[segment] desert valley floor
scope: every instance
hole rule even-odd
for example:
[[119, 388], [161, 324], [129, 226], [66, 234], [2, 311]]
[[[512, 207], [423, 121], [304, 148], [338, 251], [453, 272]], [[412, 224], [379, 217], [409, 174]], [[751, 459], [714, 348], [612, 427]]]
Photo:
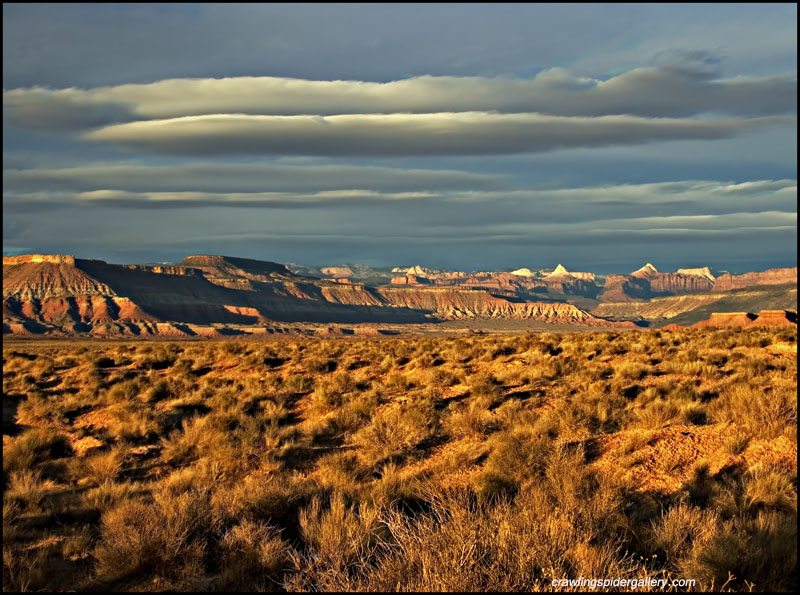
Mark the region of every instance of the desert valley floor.
[[551, 590], [551, 580], [581, 577], [692, 580], [696, 590], [791, 590], [797, 587], [797, 406], [796, 325], [771, 327], [646, 330], [593, 329], [578, 333], [539, 332], [492, 336], [292, 338], [174, 341], [5, 338], [3, 354], [4, 588], [15, 590]]

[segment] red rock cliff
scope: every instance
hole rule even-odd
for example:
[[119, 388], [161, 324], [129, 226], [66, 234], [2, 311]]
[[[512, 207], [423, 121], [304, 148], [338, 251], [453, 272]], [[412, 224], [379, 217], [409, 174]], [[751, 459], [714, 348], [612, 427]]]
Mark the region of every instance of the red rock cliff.
[[3, 265], [14, 265], [34, 263], [43, 263], [58, 264], [75, 265], [75, 257], [72, 255], [65, 255], [53, 254], [49, 255], [39, 254], [30, 254], [26, 255], [21, 255], [17, 256], [3, 257]]
[[723, 274], [716, 279], [712, 291], [717, 292], [762, 285], [777, 285], [797, 283], [797, 267], [792, 268], [781, 268], [771, 269], [761, 272], [755, 272], [738, 275]]

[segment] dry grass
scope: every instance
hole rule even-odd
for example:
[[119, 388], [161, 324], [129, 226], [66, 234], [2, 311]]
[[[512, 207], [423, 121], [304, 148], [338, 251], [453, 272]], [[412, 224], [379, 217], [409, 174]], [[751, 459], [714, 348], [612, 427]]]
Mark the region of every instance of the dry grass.
[[791, 590], [796, 587], [796, 331], [753, 328], [525, 335], [505, 337], [176, 342], [18, 342], [4, 348], [4, 589], [9, 590], [449, 590], [551, 590], [552, 578], [664, 577], [697, 579], [697, 590]]

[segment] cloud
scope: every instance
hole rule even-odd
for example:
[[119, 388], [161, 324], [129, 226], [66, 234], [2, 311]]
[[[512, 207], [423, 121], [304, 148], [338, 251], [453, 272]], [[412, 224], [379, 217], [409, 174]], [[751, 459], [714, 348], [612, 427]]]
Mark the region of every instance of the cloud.
[[87, 140], [118, 144], [128, 149], [148, 153], [205, 156], [240, 155], [305, 155], [334, 157], [510, 154], [547, 152], [560, 149], [646, 143], [659, 140], [727, 138], [771, 125], [792, 125], [797, 120], [786, 115], [738, 120], [711, 120], [653, 119], [630, 116], [607, 116], [592, 118], [548, 116], [537, 114], [502, 114], [486, 112], [462, 112], [429, 114], [343, 115], [320, 118], [308, 116], [268, 116], [222, 115], [197, 116], [113, 125], [82, 135]]
[[47, 4], [7, 5], [3, 7], [4, 88], [45, 84], [57, 87], [80, 85], [84, 87], [133, 82], [145, 83], [180, 76], [211, 77], [223, 74], [263, 74], [319, 79], [387, 80], [421, 74], [496, 75], [528, 71], [531, 66], [569, 65], [577, 74], [602, 73], [621, 66], [628, 68], [648, 63], [649, 57], [667, 48], [724, 48], [728, 73], [796, 71], [797, 11], [795, 4], [728, 4], [725, 11], [705, 4], [584, 4], [579, 11], [569, 4], [506, 4], [501, 12], [485, 4], [382, 4], [301, 5], [273, 4], [196, 4], [181, 6], [166, 4]]
[[[797, 189], [795, 180], [765, 180], [739, 184], [714, 181], [693, 181], [641, 184], [610, 185], [548, 190], [523, 189], [511, 191], [461, 192], [448, 193], [446, 200], [454, 205], [465, 203], [476, 209], [488, 204], [493, 212], [485, 214], [481, 220], [486, 223], [494, 220], [519, 222], [527, 220], [556, 223], [635, 219], [644, 217], [683, 216], [716, 216], [739, 212], [755, 213], [767, 210], [790, 212], [796, 210]], [[456, 226], [468, 224], [468, 218], [453, 217], [452, 225]]]
[[55, 90], [40, 87], [13, 89], [3, 93], [4, 110], [11, 119], [29, 127], [56, 130], [89, 128], [115, 122], [216, 114], [279, 115], [324, 115], [495, 111], [505, 113], [535, 112], [552, 115], [571, 116], [636, 115], [646, 117], [683, 117], [706, 113], [751, 116], [782, 114], [796, 112], [797, 80], [784, 76], [715, 78], [712, 72], [684, 63], [637, 68], [606, 80], [575, 76], [560, 68], [545, 69], [532, 80], [504, 78], [436, 76], [421, 76], [381, 83], [349, 80], [324, 81], [274, 77], [243, 77], [192, 79], [168, 79], [146, 84], [129, 84], [89, 89], [72, 88]]
[[4, 189], [19, 192], [43, 190], [83, 192], [104, 189], [122, 190], [130, 192], [180, 192], [195, 191], [215, 193], [298, 192], [315, 192], [361, 188], [382, 192], [405, 192], [451, 190], [484, 190], [508, 187], [508, 176], [500, 174], [486, 174], [455, 170], [406, 168], [348, 164], [291, 164], [278, 161], [266, 163], [193, 163], [177, 165], [156, 165], [103, 163], [64, 168], [8, 169], [3, 170]]
[[101, 204], [126, 207], [173, 208], [223, 206], [286, 208], [374, 204], [380, 201], [403, 201], [436, 198], [439, 194], [432, 192], [409, 192], [385, 193], [361, 189], [333, 190], [312, 193], [287, 193], [281, 192], [237, 193], [183, 192], [130, 192], [118, 190], [97, 190], [79, 193], [74, 198], [87, 204]]
[[136, 119], [133, 113], [134, 108], [131, 103], [120, 100], [99, 100], [91, 95], [76, 89], [52, 90], [40, 88], [4, 91], [3, 96], [4, 118], [35, 130], [56, 131], [77, 130], [98, 127], [118, 122], [125, 122]]
[[[477, 191], [456, 189], [428, 190], [398, 188], [392, 192], [372, 188], [259, 192], [147, 191], [94, 187], [75, 192], [60, 189], [29, 191], [5, 191], [4, 211], [8, 216], [58, 209], [90, 208], [100, 212], [127, 210], [172, 210], [177, 213], [222, 207], [256, 210], [269, 209], [277, 211], [304, 209], [302, 226], [297, 219], [290, 227], [320, 229], [312, 226], [313, 217], [319, 217], [323, 228], [341, 218], [334, 226], [347, 226], [349, 235], [358, 233], [360, 228], [380, 228], [384, 221], [391, 221], [391, 231], [435, 228], [444, 236], [454, 233], [477, 234], [476, 225], [484, 230], [492, 225], [513, 222], [512, 226], [577, 224], [603, 227], [606, 221], [624, 221], [670, 217], [700, 217], [713, 218], [734, 213], [795, 212], [797, 197], [796, 180], [757, 180], [748, 182], [690, 181], [642, 184], [600, 185], [559, 189], [533, 188], [512, 188]], [[253, 214], [245, 219], [261, 220], [261, 216]], [[269, 222], [268, 229], [281, 229]]]
[[[211, 204], [195, 200], [153, 212], [161, 203], [139, 198], [131, 202], [62, 201], [55, 216], [41, 217], [48, 205], [26, 212], [18, 212], [14, 201], [4, 197], [4, 223], [13, 222], [18, 232], [7, 243], [17, 246], [30, 246], [32, 250], [77, 253], [89, 257], [133, 261], [179, 259], [193, 252], [223, 253], [275, 261], [320, 264], [369, 261], [380, 266], [421, 263], [436, 266], [453, 266], [461, 269], [550, 266], [563, 259], [596, 272], [626, 272], [637, 261], [670, 262], [675, 266], [720, 265], [749, 259], [759, 261], [756, 270], [777, 266], [793, 266], [796, 243], [796, 204], [779, 195], [787, 190], [744, 196], [695, 190], [697, 201], [688, 200], [689, 190], [676, 196], [686, 200], [681, 207], [657, 205], [657, 199], [639, 206], [631, 188], [621, 204], [609, 206], [601, 188], [597, 188], [597, 202], [591, 202], [593, 188], [584, 188], [570, 196], [513, 193], [507, 200], [494, 195], [468, 204], [446, 197], [406, 200], [370, 200], [357, 205], [326, 200], [304, 204], [303, 210], [274, 206]], [[594, 267], [610, 258], [627, 263], [622, 268]], [[640, 196], [659, 190], [645, 187], [637, 189]], [[658, 194], [665, 199], [673, 189], [664, 189]], [[737, 202], [725, 204], [732, 196]]]

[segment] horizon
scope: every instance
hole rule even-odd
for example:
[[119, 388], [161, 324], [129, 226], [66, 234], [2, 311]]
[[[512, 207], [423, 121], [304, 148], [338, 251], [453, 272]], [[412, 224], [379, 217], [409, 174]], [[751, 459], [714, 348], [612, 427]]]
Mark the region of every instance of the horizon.
[[604, 274], [634, 270], [647, 261], [664, 271], [700, 267], [742, 272], [797, 266], [797, 5], [785, 4], [683, 5], [659, 4], [537, 5], [350, 5], [95, 4], [33, 5], [3, 4], [4, 96], [3, 254], [64, 253], [114, 263], [175, 262], [192, 253], [218, 254], [318, 267], [349, 263], [375, 267], [410, 266], [472, 271], [564, 266]]
[[112, 265], [154, 265], [178, 266], [184, 259], [194, 256], [217, 256], [223, 258], [245, 259], [286, 266], [292, 265], [302, 267], [314, 268], [356, 266], [366, 266], [373, 269], [390, 269], [395, 268], [408, 269], [416, 266], [448, 272], [464, 272], [468, 273], [491, 272], [509, 272], [523, 268], [527, 268], [534, 272], [541, 271], [552, 271], [562, 265], [569, 272], [590, 272], [603, 276], [611, 274], [619, 274], [626, 275], [649, 266], [655, 267], [659, 273], [675, 273], [680, 269], [695, 269], [707, 267], [712, 273], [717, 275], [726, 273], [734, 275], [773, 269], [796, 268], [797, 264], [782, 266], [778, 265], [769, 266], [764, 269], [750, 269], [734, 270], [707, 264], [683, 265], [671, 267], [655, 264], [650, 261], [634, 266], [625, 272], [618, 269], [610, 270], [592, 270], [578, 266], [568, 266], [560, 262], [554, 265], [530, 266], [509, 266], [492, 269], [461, 269], [437, 267], [423, 263], [405, 264], [372, 265], [364, 262], [330, 262], [315, 264], [297, 262], [291, 260], [282, 262], [261, 258], [228, 254], [197, 253], [187, 254], [182, 258], [177, 260], [162, 260], [156, 259], [144, 261], [116, 262], [100, 258], [62, 252], [30, 252], [9, 254], [4, 251], [3, 258], [10, 258], [28, 256], [70, 256], [80, 260], [88, 260], [99, 261]]

